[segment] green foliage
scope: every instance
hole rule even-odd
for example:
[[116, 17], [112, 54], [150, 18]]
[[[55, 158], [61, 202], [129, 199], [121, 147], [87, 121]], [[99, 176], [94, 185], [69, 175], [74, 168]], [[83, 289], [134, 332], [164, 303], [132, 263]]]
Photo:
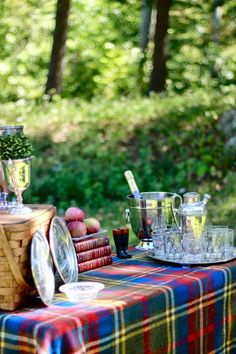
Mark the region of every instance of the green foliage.
[[[90, 99], [98, 95], [102, 98], [114, 98], [121, 95], [134, 96], [138, 93], [147, 91], [152, 63], [153, 46], [152, 41], [154, 28], [152, 24], [147, 60], [143, 58], [139, 48], [139, 34], [141, 1], [129, 0], [125, 1], [95, 0], [91, 1], [83, 0], [73, 0], [71, 4], [64, 70], [63, 83], [63, 98], [78, 97]], [[223, 1], [221, 25], [219, 32], [219, 43], [213, 42], [213, 11], [212, 2], [191, 0], [187, 2], [183, 0], [174, 0], [171, 7], [170, 16], [168, 70], [167, 88], [170, 92], [174, 91], [180, 93], [190, 88], [207, 87], [217, 88], [224, 94], [231, 91], [231, 85], [235, 84], [236, 71], [235, 62], [235, 0]], [[0, 61], [0, 101], [31, 99], [39, 99], [43, 94], [47, 76], [48, 63], [50, 57], [55, 16], [55, 1], [9, 0], [3, 0], [0, 6], [0, 40], [1, 44]], [[143, 77], [139, 77], [141, 58], [145, 61]]]
[[137, 89], [134, 89], [136, 82], [137, 70], [139, 58], [139, 49], [137, 48], [139, 13], [139, 5], [132, 1], [124, 2], [104, 0], [89, 1], [75, 1], [71, 9], [69, 37], [67, 44], [67, 65], [65, 73], [64, 88], [64, 97], [81, 96], [89, 99], [97, 94], [112, 97], [122, 94], [128, 94], [131, 89], [137, 93]]
[[[235, 181], [236, 175], [234, 168], [234, 172], [229, 172], [226, 176], [224, 182], [224, 186], [218, 194], [217, 199], [215, 199], [215, 203], [209, 203], [209, 216], [214, 224], [230, 225], [232, 227], [236, 230], [236, 221], [235, 223], [236, 215], [236, 197], [235, 199], [236, 191], [236, 185]], [[235, 235], [235, 242], [236, 240], [236, 233]]]
[[22, 159], [27, 158], [32, 156], [34, 150], [29, 138], [22, 133], [16, 133], [18, 134], [10, 135], [4, 135], [0, 136], [0, 160], [17, 159]]
[[[3, 0], [0, 4], [0, 113], [1, 124], [23, 124], [34, 143], [36, 159], [32, 162], [32, 185], [25, 193], [25, 200], [32, 203], [54, 203], [61, 211], [69, 205], [79, 205], [99, 216], [105, 216], [115, 227], [120, 224], [113, 216], [123, 215], [126, 204], [126, 196], [129, 192], [123, 173], [127, 169], [133, 170], [141, 190], [162, 190], [182, 192], [189, 190], [208, 192], [216, 198], [227, 185], [228, 170], [235, 171], [235, 157], [223, 154], [225, 139], [218, 124], [219, 118], [224, 111], [235, 106], [235, 79], [236, 75], [235, 56], [235, 1], [231, 0], [222, 2], [222, 17], [218, 43], [213, 42], [212, 3], [201, 0], [174, 0], [171, 7], [170, 18], [167, 93], [143, 98], [140, 93], [147, 92], [152, 64], [153, 46], [151, 40], [145, 57], [139, 50], [139, 34], [141, 1], [131, 0], [72, 0], [63, 78], [63, 99], [55, 97], [54, 102], [49, 104], [43, 95], [51, 49], [56, 4], [55, 0]], [[144, 64], [142, 77], [140, 66], [141, 58]], [[234, 207], [231, 211], [230, 221], [233, 221]], [[153, 23], [149, 37], [153, 38]], [[221, 213], [227, 219], [229, 214]]]
[[187, 92], [183, 95], [154, 95], [149, 98], [110, 100], [93, 100], [92, 104], [81, 100], [58, 100], [52, 103], [42, 102], [34, 106], [32, 102], [17, 106], [10, 103], [1, 105], [2, 114], [9, 117], [3, 124], [23, 124], [34, 143], [36, 157], [32, 164], [32, 185], [25, 193], [25, 200], [34, 203], [54, 203], [61, 211], [69, 205], [79, 205], [96, 214], [105, 207], [106, 213], [121, 202], [125, 210], [126, 198], [129, 190], [123, 174], [126, 169], [131, 169], [136, 177], [140, 189], [144, 191], [153, 190], [162, 190], [179, 192], [190, 191], [208, 192], [213, 195], [213, 199], [224, 186], [228, 171], [236, 168], [234, 156], [224, 154], [223, 148], [225, 139], [220, 130], [219, 118], [224, 111], [234, 106], [233, 91], [232, 97], [211, 91], [197, 90]]
[[[139, 12], [139, 6], [134, 1], [118, 2], [120, 1], [99, 0], [90, 1], [84, 0], [74, 0], [71, 5], [66, 53], [64, 69], [63, 93], [64, 97], [78, 96], [90, 99], [97, 94], [113, 97], [119, 94], [128, 94], [136, 86], [136, 73], [139, 57], [139, 51], [137, 47]], [[0, 101], [26, 99], [24, 98], [37, 99], [43, 95], [47, 75], [48, 63], [50, 57], [55, 16], [55, 8], [56, 2], [52, 0], [47, 1], [15, 0], [6, 0], [0, 6], [0, 40], [1, 44], [0, 61]]]
[[167, 64], [169, 69], [168, 88], [178, 92], [182, 92], [190, 87], [194, 88], [202, 85], [215, 88], [216, 86], [220, 90], [235, 83], [236, 68], [234, 64], [235, 60], [236, 47], [235, 42], [235, 27], [234, 14], [236, 10], [236, 5], [234, 1], [224, 1], [221, 8], [222, 15], [218, 32], [219, 39], [218, 43], [214, 41], [213, 13], [213, 2], [191, 0], [187, 2], [184, 0], [175, 0], [172, 5], [170, 17], [169, 42], [170, 46], [169, 55], [169, 59]]

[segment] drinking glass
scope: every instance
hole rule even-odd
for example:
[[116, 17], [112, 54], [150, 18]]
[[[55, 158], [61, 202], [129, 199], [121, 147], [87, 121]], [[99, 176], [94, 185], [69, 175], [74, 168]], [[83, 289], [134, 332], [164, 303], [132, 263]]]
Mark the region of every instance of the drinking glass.
[[185, 261], [190, 262], [200, 262], [204, 260], [204, 249], [205, 239], [204, 235], [199, 237], [197, 237], [192, 233], [186, 233], [184, 234], [183, 235], [183, 257]]
[[164, 234], [163, 232], [159, 232], [157, 233], [153, 233], [152, 236], [154, 252], [155, 256], [158, 257], [160, 256], [163, 257], [165, 253], [165, 239]]
[[210, 226], [207, 230], [205, 235], [206, 239], [205, 248], [205, 257], [207, 261], [224, 260], [225, 256], [225, 242], [228, 232], [228, 227], [214, 226]]
[[171, 259], [175, 260], [183, 258], [182, 257], [183, 252], [181, 235], [178, 229], [174, 228], [169, 229], [171, 230], [166, 230], [164, 234], [165, 240], [165, 256], [167, 259]]
[[227, 233], [225, 239], [225, 259], [230, 258], [234, 256], [234, 230], [229, 228], [228, 227]]

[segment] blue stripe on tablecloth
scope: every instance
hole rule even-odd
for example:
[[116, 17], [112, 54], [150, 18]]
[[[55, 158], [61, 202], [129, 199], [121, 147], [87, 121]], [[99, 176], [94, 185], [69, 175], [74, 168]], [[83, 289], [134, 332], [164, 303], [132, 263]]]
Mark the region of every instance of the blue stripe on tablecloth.
[[[0, 334], [2, 351], [8, 354], [18, 353], [20, 349], [28, 353], [33, 351], [33, 346], [36, 340], [38, 353], [51, 353], [55, 354], [74, 353], [87, 353], [95, 354], [101, 350], [105, 353], [129, 353], [142, 354], [160, 353], [183, 354], [236, 353], [236, 262], [231, 262], [230, 266], [225, 264], [209, 267], [203, 267], [183, 268], [162, 263], [154, 262], [139, 252], [135, 252], [138, 256], [129, 260], [119, 262], [80, 275], [79, 279], [102, 281], [106, 286], [99, 296], [97, 301], [80, 304], [74, 304], [67, 301], [61, 296], [48, 308], [42, 307], [31, 311], [0, 315], [1, 330]], [[207, 324], [207, 319], [212, 317], [212, 322]]]

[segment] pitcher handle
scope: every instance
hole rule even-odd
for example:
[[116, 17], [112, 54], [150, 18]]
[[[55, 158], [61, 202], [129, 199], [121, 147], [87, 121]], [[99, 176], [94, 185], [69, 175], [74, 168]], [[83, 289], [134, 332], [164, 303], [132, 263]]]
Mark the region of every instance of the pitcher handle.
[[176, 215], [177, 211], [177, 209], [175, 207], [176, 199], [179, 198], [180, 202], [180, 206], [182, 203], [182, 197], [176, 193], [175, 192], [172, 198], [171, 210], [172, 212], [173, 217], [179, 231], [181, 231], [181, 229]]

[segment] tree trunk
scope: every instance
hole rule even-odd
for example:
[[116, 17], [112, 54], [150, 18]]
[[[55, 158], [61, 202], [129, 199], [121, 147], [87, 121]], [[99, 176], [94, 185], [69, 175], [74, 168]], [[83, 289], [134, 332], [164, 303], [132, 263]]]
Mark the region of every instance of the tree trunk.
[[139, 40], [141, 52], [138, 75], [138, 83], [141, 93], [145, 90], [146, 85], [144, 83], [144, 67], [146, 63], [147, 57], [147, 45], [148, 47], [150, 29], [152, 10], [152, 4], [153, 0], [142, 0], [141, 13], [141, 17], [139, 33]]
[[166, 67], [166, 63], [168, 51], [168, 32], [167, 34], [168, 27], [169, 13], [171, 2], [171, 0], [157, 0], [157, 9], [156, 26], [154, 40], [153, 68], [151, 74], [150, 91], [160, 92], [164, 90], [165, 88], [166, 75], [167, 71]]
[[57, 0], [56, 15], [55, 28], [53, 36], [53, 42], [50, 62], [49, 64], [49, 68], [47, 81], [45, 91], [48, 94], [52, 97], [54, 91], [59, 94], [62, 90], [62, 83], [63, 61], [65, 53], [65, 47], [67, 32], [69, 11], [70, 7], [70, 0]]
[[152, 0], [143, 0], [142, 3], [141, 12], [141, 16], [140, 35], [140, 47], [143, 53], [146, 49], [148, 44], [149, 38], [149, 32], [151, 19], [152, 7]]
[[216, 42], [214, 43], [219, 44], [220, 40], [219, 41], [220, 33], [220, 24], [222, 16], [222, 8], [220, 6], [216, 6], [214, 9], [213, 16], [213, 42]]

